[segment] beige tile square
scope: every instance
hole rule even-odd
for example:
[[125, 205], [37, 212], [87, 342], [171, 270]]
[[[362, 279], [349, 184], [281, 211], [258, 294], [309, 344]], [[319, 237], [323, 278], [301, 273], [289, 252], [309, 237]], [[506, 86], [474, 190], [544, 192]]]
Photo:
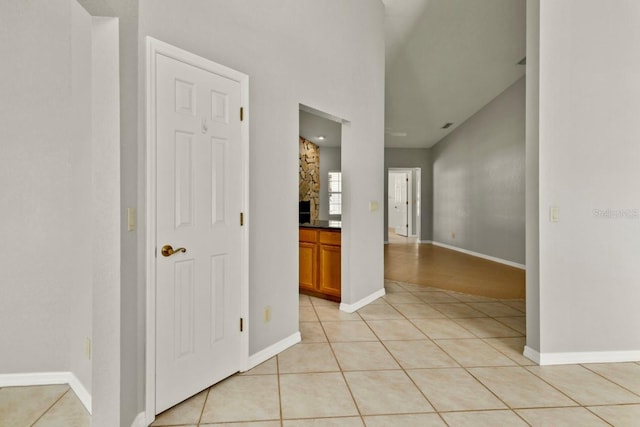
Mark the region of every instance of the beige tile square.
[[339, 303], [330, 300], [309, 296], [310, 300], [313, 306], [317, 307], [320, 306], [329, 306], [337, 308], [339, 308]]
[[205, 390], [157, 415], [155, 421], [150, 425], [155, 426], [164, 426], [186, 424], [196, 424], [200, 421], [200, 417], [202, 413], [207, 395], [210, 390]]
[[411, 341], [385, 341], [384, 344], [404, 369], [431, 368], [458, 367], [458, 363], [443, 351], [439, 347], [429, 340], [413, 340]]
[[378, 340], [369, 327], [364, 321], [339, 321], [333, 322], [323, 322], [323, 326], [326, 334], [330, 342], [340, 342], [363, 341], [378, 341]]
[[503, 300], [502, 303], [508, 306], [520, 311], [524, 313], [526, 312], [526, 302], [523, 300]]
[[406, 371], [429, 400], [437, 411], [452, 411], [498, 409], [506, 408], [506, 406], [479, 382], [465, 370], [461, 368], [450, 368], [446, 369], [430, 369], [412, 370]]
[[577, 404], [567, 397], [522, 367], [490, 367], [488, 368], [469, 368], [468, 370], [471, 374], [499, 397], [503, 401], [513, 408], [535, 408], [550, 407], [577, 406]]
[[394, 308], [406, 317], [410, 319], [431, 318], [445, 318], [446, 316], [442, 313], [432, 307], [432, 306], [425, 303], [418, 304], [393, 304]]
[[493, 302], [498, 301], [494, 298], [484, 296], [467, 294], [456, 292], [451, 292], [451, 295], [455, 297], [458, 301], [463, 302]]
[[[277, 421], [259, 421], [251, 422], [229, 423], [200, 424], [199, 426], [202, 427], [280, 427], [281, 425], [279, 420]], [[196, 427], [195, 425], [193, 426], [183, 426], [186, 427]]]
[[437, 414], [404, 414], [400, 415], [385, 415], [365, 416], [364, 419], [367, 427], [446, 427], [446, 425]]
[[515, 337], [513, 338], [487, 338], [483, 340], [498, 350], [517, 363], [524, 366], [529, 366], [536, 365], [536, 363], [522, 355], [526, 344], [526, 337]]
[[318, 342], [327, 342], [327, 338], [321, 325], [319, 322], [300, 322], [299, 327], [300, 327], [301, 339], [303, 343]]
[[584, 408], [550, 408], [548, 409], [529, 409], [517, 410], [516, 412], [532, 426], [537, 427], [572, 427], [576, 426], [585, 427], [605, 427], [609, 425], [593, 414]]
[[272, 357], [272, 358], [262, 363], [247, 371], [238, 375], [273, 375], [277, 374], [277, 364], [276, 357]]
[[393, 293], [385, 295], [383, 298], [385, 301], [391, 304], [412, 303], [421, 303], [422, 301], [417, 297], [410, 293], [406, 292], [404, 293]]
[[493, 318], [497, 321], [526, 336], [526, 317], [521, 316], [519, 317], [499, 317]]
[[73, 391], [69, 390], [61, 399], [57, 401], [55, 405], [48, 410], [34, 425], [34, 427], [57, 427], [61, 426], [70, 427], [91, 427], [91, 417]]
[[475, 338], [475, 336], [469, 331], [465, 329], [454, 321], [449, 319], [413, 319], [412, 321], [416, 327], [417, 327], [431, 339], [445, 339], [468, 338]]
[[387, 304], [379, 304], [375, 305], [368, 305], [357, 311], [364, 320], [371, 320], [394, 319], [404, 319], [404, 316], [393, 307]]
[[578, 365], [566, 365], [564, 366], [535, 366], [526, 368], [530, 371], [554, 386], [582, 405], [600, 405], [634, 403], [640, 403], [640, 397], [607, 380], [583, 367]]
[[387, 350], [380, 342], [356, 342], [352, 343], [334, 343], [332, 346], [341, 368], [344, 371], [379, 370], [400, 369], [400, 367]]
[[406, 290], [410, 292], [423, 292], [432, 289], [424, 285], [414, 284], [415, 283], [399, 282], [400, 286]]
[[515, 337], [522, 336], [523, 334], [493, 319], [489, 318], [478, 318], [474, 319], [456, 319], [455, 321], [460, 325], [471, 332], [478, 337], [482, 338]]
[[200, 423], [244, 421], [277, 420], [280, 416], [278, 392], [278, 377], [274, 375], [255, 375], [251, 376], [233, 376], [210, 388]]
[[444, 314], [449, 318], [468, 318], [487, 317], [487, 315], [475, 309], [464, 303], [439, 303], [437, 304], [431, 304], [431, 306], [440, 312]]
[[29, 386], [21, 387], [8, 387], [0, 389], [0, 426], [30, 426], [49, 408], [69, 390], [69, 386], [65, 384], [63, 385]]
[[501, 317], [518, 316], [522, 316], [522, 312], [514, 308], [500, 302], [470, 302], [469, 305], [477, 310], [482, 312], [492, 317]]
[[321, 321], [342, 321], [359, 320], [363, 319], [356, 313], [349, 313], [342, 311], [337, 307], [331, 306], [324, 306], [323, 305], [315, 307], [317, 315]]
[[331, 372], [339, 371], [338, 364], [328, 343], [311, 343], [305, 344], [299, 343], [289, 348], [278, 355], [279, 373]]
[[389, 320], [375, 320], [367, 321], [367, 323], [379, 338], [381, 340], [423, 340], [426, 338], [424, 334], [409, 321], [405, 319], [402, 320], [398, 319], [391, 319]]
[[302, 322], [311, 322], [315, 321], [315, 322], [319, 321], [314, 308], [311, 304], [306, 306], [299, 306], [299, 321]]
[[617, 384], [639, 395], [640, 395], [640, 365], [633, 363], [606, 363], [604, 364], [590, 364], [584, 365], [584, 367], [599, 374], [604, 377]]
[[280, 376], [283, 419], [299, 418], [339, 417], [344, 416], [357, 416], [358, 412], [341, 373], [313, 373], [311, 374], [288, 374]]
[[385, 280], [384, 288], [386, 293], [400, 293], [407, 292], [409, 291], [402, 287], [399, 283], [392, 281]]
[[438, 303], [459, 303], [460, 301], [455, 297], [451, 294], [445, 292], [435, 291], [428, 292], [424, 292], [414, 293], [414, 295], [418, 297], [422, 302], [433, 304]]
[[454, 340], [437, 340], [436, 342], [441, 348], [461, 365], [465, 367], [500, 366], [514, 366], [516, 363], [480, 339], [458, 339]]
[[309, 296], [303, 294], [299, 294], [299, 306], [306, 306], [311, 305], [311, 301]]
[[500, 410], [498, 411], [466, 412], [455, 412], [442, 414], [442, 416], [450, 427], [488, 427], [507, 426], [512, 427], [527, 426], [527, 424], [512, 411], [506, 410]]
[[363, 415], [409, 413], [433, 412], [433, 408], [403, 371], [365, 371], [363, 372], [348, 372], [344, 374], [360, 411]]
[[616, 405], [612, 406], [596, 406], [587, 408], [614, 426], [619, 427], [637, 427], [640, 419], [640, 405]]
[[285, 420], [283, 423], [283, 427], [365, 427], [360, 417], [339, 417], [337, 418], [324, 418], [293, 420]]

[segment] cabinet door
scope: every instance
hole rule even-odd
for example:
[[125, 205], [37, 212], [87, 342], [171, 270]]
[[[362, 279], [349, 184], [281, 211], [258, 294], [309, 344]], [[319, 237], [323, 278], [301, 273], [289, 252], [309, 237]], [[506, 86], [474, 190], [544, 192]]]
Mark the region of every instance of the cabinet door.
[[317, 290], [317, 254], [318, 248], [317, 244], [313, 243], [299, 242], [299, 284], [300, 288], [315, 291]]
[[319, 281], [319, 291], [323, 293], [339, 297], [341, 294], [341, 247], [339, 246], [320, 244]]

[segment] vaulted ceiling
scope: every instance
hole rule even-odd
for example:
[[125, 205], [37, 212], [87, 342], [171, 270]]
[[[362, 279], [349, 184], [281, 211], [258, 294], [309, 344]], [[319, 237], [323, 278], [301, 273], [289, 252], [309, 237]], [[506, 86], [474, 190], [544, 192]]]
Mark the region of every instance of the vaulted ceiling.
[[[385, 147], [430, 148], [524, 75], [526, 66], [518, 64], [526, 55], [526, 0], [382, 0], [385, 6], [386, 62]], [[447, 123], [454, 123], [447, 129], [441, 129]]]

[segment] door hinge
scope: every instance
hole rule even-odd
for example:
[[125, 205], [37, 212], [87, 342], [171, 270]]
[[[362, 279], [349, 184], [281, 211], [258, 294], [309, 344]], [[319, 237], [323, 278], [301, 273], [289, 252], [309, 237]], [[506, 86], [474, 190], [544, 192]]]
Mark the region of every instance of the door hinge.
[[240, 318], [240, 332], [243, 332], [243, 318]]
[[244, 112], [243, 107], [240, 107], [240, 121], [243, 121], [244, 116]]
[[244, 215], [242, 211], [240, 214], [240, 226], [243, 226], [244, 224]]

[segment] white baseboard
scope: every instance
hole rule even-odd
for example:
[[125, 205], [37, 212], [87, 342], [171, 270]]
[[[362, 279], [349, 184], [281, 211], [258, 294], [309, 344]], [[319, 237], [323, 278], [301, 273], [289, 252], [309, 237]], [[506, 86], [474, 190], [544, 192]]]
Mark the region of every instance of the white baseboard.
[[525, 270], [526, 266], [525, 265], [495, 257], [468, 250], [447, 244], [442, 243], [434, 241], [430, 244], [448, 249], [456, 251], [491, 261], [507, 265], [513, 267]]
[[145, 422], [145, 412], [140, 412], [134, 419], [131, 425], [131, 427], [147, 427], [147, 425]]
[[599, 363], [611, 363], [634, 362], [640, 361], [640, 350], [632, 351], [607, 351], [585, 352], [544, 353], [541, 353], [526, 346], [523, 355], [541, 366], [554, 365], [582, 364]]
[[539, 365], [540, 365], [540, 353], [537, 351], [528, 346], [524, 346], [523, 356], [529, 359]]
[[352, 313], [374, 301], [379, 298], [385, 296], [385, 289], [383, 288], [362, 299], [353, 304], [349, 304], [341, 303], [339, 308], [340, 310], [348, 313]]
[[39, 373], [0, 374], [0, 387], [25, 386], [68, 384], [90, 415], [92, 412], [92, 399], [90, 393], [72, 372], [41, 372]]
[[419, 243], [422, 244], [433, 244], [433, 241], [431, 240], [420, 240]]
[[389, 242], [390, 241], [386, 240], [384, 242], [385, 246], [387, 244], [389, 244]]
[[249, 356], [247, 370], [248, 370], [266, 361], [290, 347], [300, 342], [301, 340], [301, 335], [299, 331], [286, 338], [254, 354]]

